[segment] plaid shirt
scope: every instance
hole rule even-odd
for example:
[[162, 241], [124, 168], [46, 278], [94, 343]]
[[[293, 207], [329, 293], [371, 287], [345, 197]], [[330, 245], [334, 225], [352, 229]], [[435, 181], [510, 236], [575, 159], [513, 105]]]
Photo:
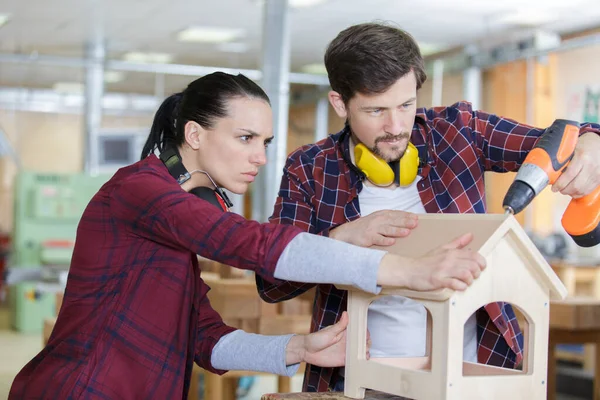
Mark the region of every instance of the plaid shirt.
[[[410, 141], [419, 149], [420, 158], [427, 161], [418, 171], [422, 179], [417, 185], [423, 205], [428, 213], [485, 213], [484, 171], [504, 172], [517, 170], [544, 130], [530, 127], [508, 119], [473, 110], [469, 103], [461, 102], [448, 107], [418, 110]], [[359, 218], [360, 214], [358, 195], [362, 189], [363, 174], [350, 162], [349, 130], [347, 126], [340, 132], [312, 145], [303, 146], [288, 157], [271, 222], [294, 225], [312, 233], [328, 235], [329, 230], [344, 223]], [[478, 362], [512, 369], [522, 360], [523, 338], [512, 307], [506, 303], [492, 303], [477, 311]], [[330, 285], [318, 285], [313, 308], [311, 332], [336, 323], [347, 306], [347, 293]], [[290, 282], [271, 284], [257, 276], [257, 284], [261, 297], [268, 302], [283, 301], [300, 295], [315, 285]], [[332, 389], [337, 380], [338, 369], [319, 367], [310, 364], [305, 371], [304, 391], [326, 391]], [[600, 125], [583, 124], [580, 133], [591, 131], [600, 132]]]
[[221, 337], [235, 329], [225, 325], [220, 316], [211, 308], [206, 294], [210, 288], [201, 280], [196, 254], [240, 268], [253, 270], [271, 280], [278, 258], [287, 244], [301, 229], [253, 222], [232, 213], [224, 213], [208, 203], [182, 190], [158, 158], [152, 155], [142, 161], [120, 170], [91, 200], [80, 221], [63, 304], [47, 346], [19, 372], [11, 388], [9, 399], [187, 399], [193, 362], [212, 372], [225, 373], [212, 368], [210, 361], [212, 349]]

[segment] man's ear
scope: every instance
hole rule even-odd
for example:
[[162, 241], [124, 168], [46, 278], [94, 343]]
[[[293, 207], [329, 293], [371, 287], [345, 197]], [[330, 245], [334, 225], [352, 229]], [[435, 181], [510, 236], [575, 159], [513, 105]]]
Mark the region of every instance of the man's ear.
[[185, 141], [192, 149], [197, 150], [200, 148], [200, 144], [206, 132], [199, 124], [193, 121], [188, 121], [184, 128], [184, 133]]
[[345, 105], [341, 95], [337, 92], [333, 91], [329, 91], [328, 94], [328, 98], [330, 103], [334, 109], [336, 113], [340, 118], [347, 119], [347, 114], [346, 105]]

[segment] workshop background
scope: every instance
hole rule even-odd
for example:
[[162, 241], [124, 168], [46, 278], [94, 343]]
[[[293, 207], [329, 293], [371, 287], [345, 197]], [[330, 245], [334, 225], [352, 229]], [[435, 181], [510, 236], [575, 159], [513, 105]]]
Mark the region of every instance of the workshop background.
[[[418, 106], [440, 106], [466, 99], [478, 108], [542, 128], [558, 117], [600, 123], [600, 3], [596, 0], [462, 0], [451, 2], [443, 0], [223, 0], [219, 1], [163, 0], [1, 0], [0, 5], [0, 397], [5, 399], [16, 372], [40, 350], [60, 304], [79, 216], [94, 192], [120, 167], [137, 161], [157, 106], [168, 95], [178, 91], [195, 78], [216, 70], [241, 72], [260, 83], [272, 100], [276, 128], [275, 141], [269, 150], [269, 162], [247, 196], [234, 196], [235, 212], [264, 222], [272, 209], [285, 156], [300, 145], [311, 143], [339, 130], [343, 124], [327, 103], [328, 80], [323, 65], [323, 51], [340, 30], [359, 22], [390, 21], [414, 35], [427, 61], [428, 80], [419, 92]], [[545, 190], [518, 218], [570, 291], [569, 295], [600, 302], [600, 248], [579, 249], [564, 232], [559, 220], [570, 198]], [[278, 305], [267, 305], [259, 300], [252, 276], [206, 260], [201, 260], [214, 304], [228, 322], [251, 331], [270, 334], [307, 331], [312, 301], [311, 295]], [[197, 368], [190, 399], [259, 399], [263, 393], [301, 390], [301, 373], [291, 379], [239, 372], [220, 379]], [[592, 399], [594, 378], [600, 382], [595, 345], [581, 343], [557, 346], [558, 369], [555, 378], [559, 399]], [[515, 175], [489, 173], [485, 190], [490, 212], [502, 212], [501, 201]]]

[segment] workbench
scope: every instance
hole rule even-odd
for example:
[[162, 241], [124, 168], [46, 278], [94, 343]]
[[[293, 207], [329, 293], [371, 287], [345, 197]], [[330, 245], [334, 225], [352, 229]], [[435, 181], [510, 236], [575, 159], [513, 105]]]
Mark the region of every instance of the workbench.
[[[347, 400], [351, 398], [343, 396], [343, 392], [306, 393], [304, 393], [266, 394], [261, 397], [261, 400]], [[405, 398], [378, 392], [367, 390], [364, 400], [410, 400]]]
[[600, 300], [591, 298], [580, 298], [572, 297], [559, 302], [552, 302], [550, 308], [549, 356], [548, 363], [548, 400], [554, 400], [556, 396], [556, 359], [555, 348], [557, 344], [595, 344], [595, 351], [594, 386], [593, 400], [600, 400], [600, 358], [600, 313]]

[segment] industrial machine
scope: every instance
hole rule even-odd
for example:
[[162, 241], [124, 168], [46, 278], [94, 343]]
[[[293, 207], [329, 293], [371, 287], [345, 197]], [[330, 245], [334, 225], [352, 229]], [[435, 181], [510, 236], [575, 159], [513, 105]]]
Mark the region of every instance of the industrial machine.
[[12, 249], [6, 281], [9, 288], [8, 298], [11, 311], [13, 328], [21, 332], [29, 333], [42, 332], [44, 318], [55, 316], [55, 293], [64, 289], [73, 250], [78, 222], [89, 201], [109, 176], [90, 176], [86, 174], [45, 174], [29, 172], [20, 172], [16, 179]]

